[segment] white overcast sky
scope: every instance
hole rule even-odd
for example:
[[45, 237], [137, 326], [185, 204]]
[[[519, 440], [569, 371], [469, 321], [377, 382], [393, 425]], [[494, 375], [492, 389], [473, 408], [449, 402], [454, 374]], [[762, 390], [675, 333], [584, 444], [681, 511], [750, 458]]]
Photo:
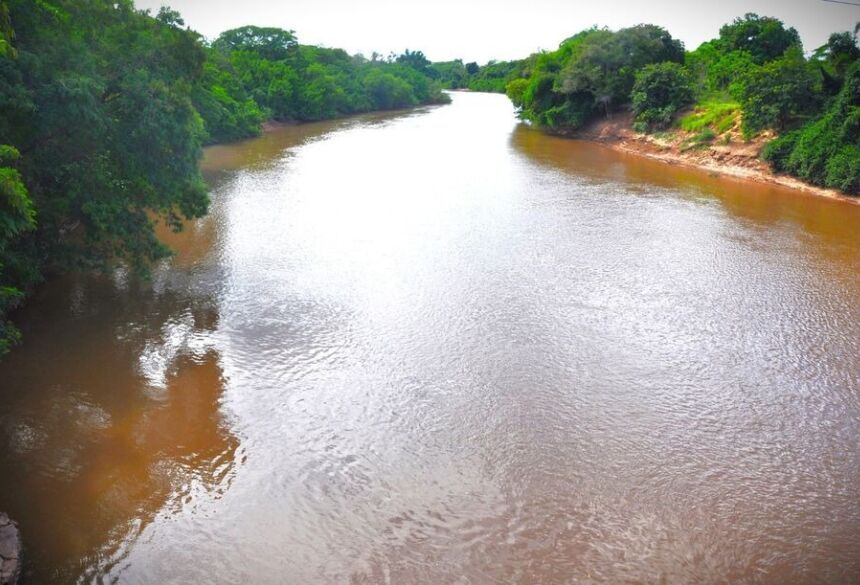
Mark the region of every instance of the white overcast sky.
[[136, 0], [137, 7], [155, 9], [166, 4], [181, 12], [187, 25], [212, 39], [225, 30], [248, 24], [294, 29], [301, 43], [343, 48], [350, 53], [401, 53], [404, 49], [421, 50], [434, 62], [457, 58], [484, 63], [491, 59], [507, 60], [524, 57], [540, 49], [554, 49], [562, 39], [592, 25], [607, 26], [614, 29], [642, 23], [652, 23], [665, 27], [690, 49], [716, 36], [721, 25], [747, 12], [777, 17], [799, 30], [807, 52], [825, 43], [830, 33], [852, 29], [860, 19], [860, 7], [814, 0], [517, 0], [233, 0]]

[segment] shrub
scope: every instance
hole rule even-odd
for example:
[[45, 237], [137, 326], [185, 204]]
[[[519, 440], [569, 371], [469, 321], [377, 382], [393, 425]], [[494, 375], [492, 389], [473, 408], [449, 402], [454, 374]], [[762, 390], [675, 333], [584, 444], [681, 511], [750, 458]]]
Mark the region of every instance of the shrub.
[[705, 128], [696, 136], [695, 141], [698, 144], [704, 144], [712, 142], [716, 139], [716, 134], [713, 130], [709, 128]]
[[770, 143], [763, 151], [763, 158], [769, 162], [775, 170], [792, 174], [820, 186], [839, 189], [849, 194], [860, 195], [860, 108], [860, 62], [848, 72], [843, 88], [824, 115], [794, 132], [784, 135]]
[[792, 132], [783, 135], [768, 143], [764, 148], [762, 152], [762, 158], [771, 164], [774, 170], [780, 172], [784, 172], [788, 170], [788, 160], [796, 145], [799, 136], [799, 132]]
[[855, 144], [849, 144], [842, 147], [840, 151], [827, 162], [826, 171], [825, 186], [831, 188], [839, 189], [847, 193], [860, 194], [860, 148]]
[[520, 78], [513, 80], [507, 85], [506, 90], [507, 95], [516, 108], [521, 108], [524, 106], [524, 99], [526, 90], [529, 85], [529, 79]]

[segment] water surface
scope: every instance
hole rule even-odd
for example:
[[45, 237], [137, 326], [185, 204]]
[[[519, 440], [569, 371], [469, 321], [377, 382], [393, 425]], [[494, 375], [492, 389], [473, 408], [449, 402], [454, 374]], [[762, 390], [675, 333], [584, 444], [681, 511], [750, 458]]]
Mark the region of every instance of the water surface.
[[44, 287], [18, 317], [27, 342], [0, 364], [0, 506], [20, 521], [28, 547], [27, 583], [563, 584], [594, 583], [855, 583], [860, 565], [860, 207], [618, 154], [599, 146], [545, 136], [517, 122], [504, 96], [457, 93], [451, 106], [278, 129], [259, 139], [210, 149], [202, 166], [212, 188], [213, 212], [180, 235], [165, 235], [179, 255], [159, 266], [148, 284], [120, 271], [108, 278], [72, 276]]

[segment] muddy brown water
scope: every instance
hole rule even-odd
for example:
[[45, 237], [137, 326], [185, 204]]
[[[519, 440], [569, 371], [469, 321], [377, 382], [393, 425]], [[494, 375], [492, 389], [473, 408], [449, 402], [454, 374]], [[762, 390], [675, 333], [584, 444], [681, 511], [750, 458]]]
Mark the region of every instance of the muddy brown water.
[[212, 213], [170, 240], [179, 255], [159, 266], [148, 284], [119, 270], [109, 277], [70, 276], [45, 286], [17, 317], [27, 341], [0, 364], [0, 506], [20, 522], [27, 548], [25, 583], [566, 584], [591, 583], [858, 583], [860, 571], [860, 206], [617, 154], [601, 146], [545, 136], [518, 123], [503, 96], [457, 93], [451, 106], [277, 129], [257, 140], [209, 149], [202, 166], [212, 189]]

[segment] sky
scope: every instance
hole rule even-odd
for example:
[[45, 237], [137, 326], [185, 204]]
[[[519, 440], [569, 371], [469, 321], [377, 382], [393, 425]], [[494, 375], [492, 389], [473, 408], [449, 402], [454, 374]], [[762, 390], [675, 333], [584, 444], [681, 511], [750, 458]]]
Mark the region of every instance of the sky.
[[615, 29], [648, 22], [662, 26], [691, 49], [716, 36], [721, 25], [748, 12], [777, 17], [798, 30], [808, 52], [823, 44], [831, 33], [852, 29], [860, 19], [860, 7], [816, 0], [517, 0], [136, 0], [137, 7], [155, 9], [166, 3], [181, 13], [187, 25], [211, 39], [226, 30], [248, 24], [279, 27], [296, 31], [300, 43], [342, 48], [351, 54], [360, 53], [368, 56], [375, 51], [383, 55], [408, 49], [421, 50], [434, 62], [458, 58], [483, 64], [492, 59], [505, 60], [522, 58], [540, 49], [555, 49], [560, 41], [592, 25], [606, 26]]

